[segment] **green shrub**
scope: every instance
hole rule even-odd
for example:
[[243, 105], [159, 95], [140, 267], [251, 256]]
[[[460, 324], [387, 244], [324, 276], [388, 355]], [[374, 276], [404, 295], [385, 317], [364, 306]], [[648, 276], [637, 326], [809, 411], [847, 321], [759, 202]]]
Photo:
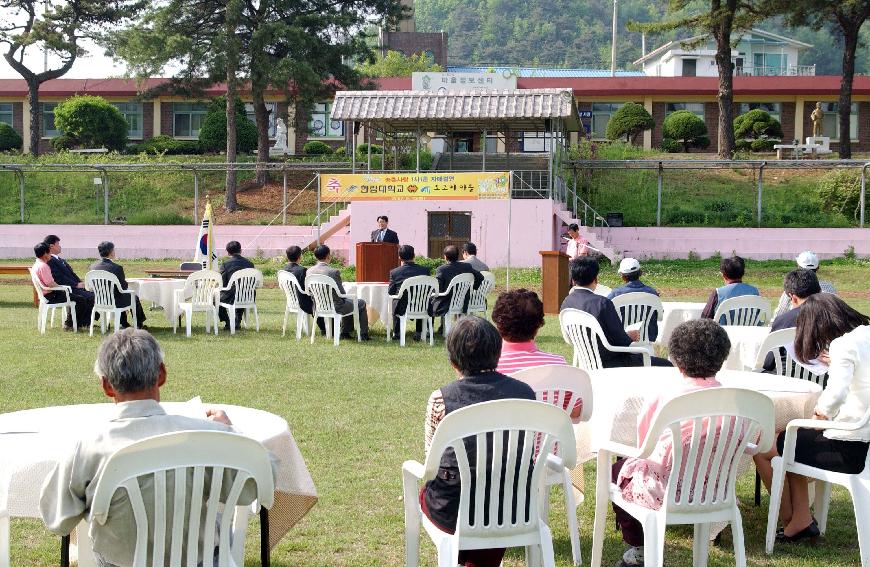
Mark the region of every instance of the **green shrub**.
[[[674, 140], [682, 144], [683, 151], [688, 152], [691, 147], [695, 147], [704, 148], [709, 146], [709, 138], [707, 138], [707, 128], [704, 120], [687, 110], [681, 110], [672, 113], [664, 120], [663, 127], [663, 137]], [[669, 149], [665, 151], [673, 151]]]
[[123, 150], [127, 142], [128, 123], [118, 108], [111, 104], [101, 97], [86, 95], [75, 95], [58, 104], [54, 111], [55, 124], [69, 139], [70, 144], [85, 148], [104, 148], [117, 151]]
[[[216, 152], [225, 151], [227, 143], [226, 97], [216, 97], [209, 105], [208, 112], [201, 125], [199, 136], [199, 143], [202, 150], [208, 152]], [[257, 132], [256, 125], [247, 118], [243, 101], [237, 99], [235, 107], [236, 135], [236, 149], [240, 152], [250, 152], [257, 148]]]
[[322, 141], [318, 141], [310, 141], [305, 143], [303, 147], [303, 154], [308, 155], [328, 155], [333, 153], [332, 147]]
[[333, 152], [333, 156], [338, 157], [345, 157], [346, 155], [346, 150], [344, 146], [342, 146], [338, 148]]
[[737, 151], [747, 151], [751, 150], [752, 141], [744, 139], [736, 139], [735, 142], [735, 147]]
[[822, 209], [828, 212], [839, 213], [851, 218], [857, 218], [860, 198], [860, 175], [857, 171], [843, 170], [835, 170], [825, 174], [818, 182], [818, 193]]
[[145, 141], [139, 144], [130, 145], [127, 149], [127, 153], [137, 154], [144, 153], [158, 155], [188, 155], [201, 153], [200, 145], [198, 141], [194, 140], [177, 140], [167, 135], [160, 135]]
[[[428, 148], [421, 148], [420, 153], [420, 171], [427, 171], [431, 169], [434, 159], [434, 158], [431, 152]], [[409, 153], [400, 155], [400, 169], [415, 170], [416, 168], [416, 150]]]
[[22, 138], [11, 126], [5, 123], [0, 123], [0, 151], [20, 150], [22, 147]]
[[773, 150], [774, 145], [780, 142], [780, 140], [771, 138], [761, 138], [751, 141], [751, 147], [752, 151], [757, 152], [768, 152]]
[[[371, 144], [371, 154], [383, 154], [384, 150], [383, 146], [375, 144]], [[365, 156], [368, 152], [368, 144], [364, 143], [357, 146], [357, 153]]]
[[736, 138], [741, 139], [748, 139], [752, 140], [766, 137], [781, 139], [783, 134], [780, 122], [765, 111], [760, 109], [753, 109], [737, 117], [733, 123]]
[[661, 147], [662, 151], [669, 153], [678, 153], [683, 150], [683, 146], [677, 141], [673, 139], [669, 138], [665, 138], [662, 140]]
[[446, 262], [443, 258], [430, 258], [420, 255], [415, 258], [415, 263], [424, 267], [428, 268], [433, 275], [435, 270], [440, 266]]
[[77, 140], [65, 134], [60, 135], [50, 139], [50, 143], [54, 150], [57, 152], [73, 149], [77, 146]]
[[629, 102], [620, 107], [610, 118], [607, 124], [606, 131], [606, 137], [611, 140], [619, 139], [624, 137], [625, 141], [634, 143], [638, 135], [643, 131], [652, 129], [655, 125], [653, 118], [645, 108], [639, 104]]

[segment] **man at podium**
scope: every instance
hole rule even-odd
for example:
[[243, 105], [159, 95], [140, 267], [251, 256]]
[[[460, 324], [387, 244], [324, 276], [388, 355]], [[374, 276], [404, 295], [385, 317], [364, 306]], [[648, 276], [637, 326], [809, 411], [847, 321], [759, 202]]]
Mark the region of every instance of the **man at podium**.
[[371, 242], [379, 242], [399, 244], [399, 239], [396, 232], [388, 228], [388, 218], [386, 215], [382, 215], [377, 218], [378, 228], [371, 233]]

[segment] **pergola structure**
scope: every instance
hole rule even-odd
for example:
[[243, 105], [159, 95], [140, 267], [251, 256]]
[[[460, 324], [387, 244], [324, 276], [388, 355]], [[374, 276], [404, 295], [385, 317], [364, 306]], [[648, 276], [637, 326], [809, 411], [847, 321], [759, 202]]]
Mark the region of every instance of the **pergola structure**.
[[[385, 142], [392, 141], [392, 148], [397, 157], [400, 139], [413, 139], [416, 146], [416, 172], [420, 171], [420, 145], [429, 142], [431, 135], [444, 136], [452, 158], [454, 147], [452, 134], [458, 132], [480, 133], [485, 141], [488, 134], [505, 140], [510, 132], [543, 131], [551, 142], [549, 153], [549, 172], [557, 171], [565, 157], [569, 133], [581, 130], [576, 102], [571, 89], [555, 89], [489, 90], [482, 88], [467, 91], [344, 91], [336, 93], [331, 113], [331, 120], [344, 122], [351, 135], [351, 152], [355, 156], [358, 127], [364, 126], [368, 143], [367, 171], [371, 171], [371, 151], [372, 133], [380, 134]], [[482, 168], [486, 168], [486, 148], [484, 142]]]

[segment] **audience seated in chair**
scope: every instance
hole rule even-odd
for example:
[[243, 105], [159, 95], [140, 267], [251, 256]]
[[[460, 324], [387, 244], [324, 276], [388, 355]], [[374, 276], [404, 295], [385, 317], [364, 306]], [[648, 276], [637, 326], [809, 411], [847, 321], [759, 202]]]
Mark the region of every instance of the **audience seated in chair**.
[[[611, 300], [593, 292], [598, 284], [599, 265], [598, 260], [587, 256], [581, 256], [571, 262], [570, 269], [573, 288], [561, 305], [561, 310], [570, 309], [577, 309], [588, 313], [597, 319], [608, 342], [613, 346], [626, 347], [639, 337], [639, 332], [635, 330], [626, 332]], [[602, 364], [604, 368], [635, 366], [643, 366], [643, 355], [634, 353], [610, 352], [599, 343], [599, 348]], [[657, 357], [650, 357], [652, 366], [672, 366], [667, 360]]]
[[545, 323], [543, 304], [535, 292], [523, 288], [501, 293], [493, 306], [492, 319], [502, 339], [502, 348], [496, 371], [509, 375], [527, 368], [544, 365], [567, 364], [565, 358], [560, 355], [543, 352], [536, 347], [535, 338]]
[[[115, 247], [113, 243], [108, 241], [103, 241], [97, 247], [101, 260], [95, 262], [90, 266], [90, 270], [102, 270], [111, 273], [117, 277], [122, 290], [127, 290], [129, 286], [126, 280], [123, 267], [113, 261], [115, 258]], [[115, 294], [115, 306], [119, 308], [130, 307], [130, 295], [122, 293], [116, 289]], [[136, 321], [139, 327], [143, 329], [146, 316], [138, 297], [135, 298]], [[126, 328], [130, 326], [127, 319], [127, 312], [121, 313], [121, 324], [122, 328]]]
[[[639, 292], [652, 294], [658, 297], [659, 293], [656, 290], [640, 281], [640, 278], [643, 274], [639, 261], [633, 258], [623, 258], [619, 264], [618, 273], [625, 284], [612, 290], [607, 297], [611, 300], [620, 295]], [[647, 339], [652, 342], [658, 337], [658, 320], [654, 316], [650, 321], [648, 330]]]
[[[760, 296], [758, 288], [742, 282], [745, 271], [745, 262], [740, 256], [733, 256], [728, 258], [723, 258], [720, 263], [720, 272], [724, 281], [725, 285], [712, 291], [700, 317], [712, 319], [716, 312], [717, 306], [724, 301], [731, 298], [749, 295]], [[719, 321], [720, 325], [725, 321]]]
[[[797, 319], [803, 305], [809, 296], [822, 292], [815, 273], [811, 270], [799, 268], [788, 273], [784, 279], [784, 293], [789, 300], [790, 309], [774, 320], [771, 326], [771, 332], [783, 329], [796, 327]], [[769, 352], [762, 367], [766, 373], [775, 372], [776, 365], [773, 352]]]
[[[80, 521], [87, 518], [100, 474], [107, 459], [116, 451], [144, 438], [171, 432], [194, 430], [232, 431], [230, 419], [222, 410], [208, 409], [203, 419], [166, 414], [160, 405], [160, 389], [168, 379], [162, 352], [156, 340], [147, 331], [126, 329], [108, 337], [100, 347], [94, 369], [102, 384], [103, 393], [115, 401], [115, 409], [100, 428], [95, 428], [93, 436], [80, 440], [73, 450], [60, 460], [44, 484], [40, 502], [42, 518], [49, 531], [61, 535], [68, 535]], [[109, 519], [105, 525], [93, 524], [90, 531], [97, 563], [101, 567], [132, 565], [136, 534], [135, 522], [128, 498], [124, 495], [111, 505]], [[240, 503], [251, 503], [256, 496], [255, 485], [246, 483]], [[142, 486], [144, 501], [153, 516], [153, 487]], [[86, 553], [80, 542], [79, 553]], [[189, 500], [192, 489], [186, 491]]]
[[[249, 260], [241, 255], [242, 250], [241, 245], [238, 241], [234, 241], [227, 242], [226, 249], [229, 257], [221, 263], [219, 270], [222, 278], [223, 288], [228, 285], [231, 277], [234, 273], [240, 270], [250, 268], [255, 268], [254, 264]], [[235, 288], [220, 292], [220, 303], [234, 303], [236, 291]], [[223, 322], [225, 330], [230, 330], [230, 322], [228, 312], [226, 308], [220, 307], [218, 312], [219, 320]], [[235, 316], [235, 328], [240, 328], [244, 310], [237, 310]]]
[[[65, 285], [70, 287], [73, 298], [77, 305], [76, 315], [79, 325], [84, 325], [90, 318], [94, 303], [94, 294], [86, 289], [84, 283], [73, 270], [69, 263], [59, 256], [62, 251], [60, 239], [57, 235], [47, 235], [43, 241], [48, 245], [51, 257], [48, 261], [52, 277], [57, 285]], [[64, 329], [72, 329], [71, 313], [64, 323]], [[81, 302], [82, 308], [77, 307]]]
[[[425, 424], [425, 445], [427, 454], [434, 434], [442, 419], [451, 412], [476, 403], [509, 398], [535, 400], [535, 393], [528, 385], [496, 371], [502, 345], [501, 338], [493, 325], [484, 319], [475, 317], [463, 317], [452, 327], [446, 339], [446, 343], [449, 359], [459, 378], [432, 393], [428, 401]], [[443, 531], [453, 533], [455, 528], [461, 487], [456, 460], [452, 451], [444, 454], [438, 474], [434, 480], [427, 482], [420, 494], [420, 503], [424, 514]], [[499, 567], [505, 549], [460, 550], [460, 564], [470, 567]], [[473, 478], [475, 467], [472, 461], [471, 468]]]
[[[799, 268], [810, 270], [817, 274], [820, 264], [818, 256], [813, 251], [804, 251], [799, 254], [795, 260]], [[794, 306], [785, 290], [780, 297], [778, 305], [773, 315], [773, 325], [776, 325], [776, 320], [794, 308]], [[831, 282], [826, 280], [818, 280], [821, 292], [827, 293], [836, 294], [836, 290]], [[789, 326], [794, 326], [793, 320]]]
[[489, 267], [481, 260], [477, 256], [477, 248], [475, 244], [471, 242], [467, 242], [463, 245], [462, 258], [462, 262], [470, 264], [473, 268], [479, 272], [489, 271]]
[[[304, 289], [307, 270], [305, 267], [299, 264], [302, 254], [302, 250], [299, 246], [293, 245], [286, 249], [286, 256], [288, 261], [283, 270], [293, 274], [300, 286]], [[306, 315], [312, 315], [314, 309], [312, 298], [306, 294], [297, 294], [300, 307]], [[322, 335], [325, 335], [325, 328], [323, 319], [318, 319], [317, 323]]]
[[[403, 282], [409, 278], [417, 276], [430, 276], [430, 268], [415, 264], [415, 251], [412, 245], [401, 245], [398, 250], [398, 255], [401, 262], [400, 266], [391, 270], [389, 274], [389, 280], [388, 295], [396, 295], [399, 291]], [[399, 316], [405, 314], [407, 303], [407, 296], [393, 301], [392, 309], [393, 315], [393, 335], [400, 335]], [[423, 320], [417, 319], [415, 323], [414, 341], [420, 341], [423, 330]]]
[[[44, 242], [40, 242], [34, 248], [34, 254], [36, 259], [32, 268], [42, 285], [48, 288], [60, 286], [53, 278], [51, 268], [49, 264], [52, 258], [49, 252], [49, 245]], [[75, 302], [75, 314], [77, 323], [80, 327], [90, 319], [90, 310], [93, 305], [93, 299], [89, 304], [83, 295], [70, 293], [70, 299]], [[49, 304], [56, 303], [63, 303], [67, 301], [67, 295], [61, 290], [44, 291], [44, 297]], [[70, 312], [63, 328], [72, 332], [73, 328]]]
[[[467, 273], [471, 273], [474, 278], [474, 282], [473, 289], [477, 289], [483, 281], [483, 277], [481, 273], [474, 268], [471, 264], [463, 262], [459, 262], [459, 251], [457, 247], [453, 245], [449, 245], [444, 248], [443, 257], [446, 262], [436, 269], [435, 276], [439, 284], [439, 293], [445, 292], [451, 281], [456, 275]], [[451, 294], [441, 298], [436, 298], [433, 302], [433, 313], [435, 316], [442, 317], [442, 325], [438, 333], [443, 334], [444, 326], [443, 317], [449, 309], [451, 300]], [[464, 309], [466, 308], [470, 297], [466, 297]]]
[[[314, 255], [318, 262], [307, 270], [307, 275], [315, 274], [328, 276], [335, 281], [339, 289], [339, 293], [346, 294], [339, 270], [329, 265], [331, 254], [330, 248], [325, 245], [321, 245], [314, 249]], [[361, 340], [369, 341], [369, 328], [367, 310], [365, 300], [357, 298], [355, 306], [352, 300], [335, 297], [335, 306], [338, 313], [343, 314], [351, 313], [355, 307], [358, 311]], [[342, 320], [341, 338], [350, 338], [353, 327], [353, 318], [345, 316]]]

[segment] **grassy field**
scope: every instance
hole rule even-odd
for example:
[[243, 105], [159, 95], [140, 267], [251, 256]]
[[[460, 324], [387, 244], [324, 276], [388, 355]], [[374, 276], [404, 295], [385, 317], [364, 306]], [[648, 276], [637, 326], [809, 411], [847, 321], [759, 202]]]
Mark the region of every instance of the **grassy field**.
[[[205, 402], [240, 404], [276, 413], [287, 420], [319, 491], [319, 502], [272, 552], [273, 565], [280, 567], [393, 566], [403, 565], [403, 512], [400, 467], [404, 459], [423, 459], [423, 417], [429, 392], [453, 379], [441, 340], [432, 348], [411, 342], [405, 349], [386, 343], [383, 328], [375, 326], [371, 343], [343, 342], [338, 350], [321, 338], [313, 345], [280, 335], [283, 298], [273, 285], [259, 294], [262, 332], [243, 331], [236, 335], [206, 336], [200, 325], [190, 339], [173, 334], [161, 312], [149, 312], [148, 324], [164, 349], [169, 374], [162, 399], [176, 402], [200, 395]], [[0, 357], [7, 369], [0, 381], [0, 412], [45, 406], [106, 401], [91, 370], [99, 338], [52, 329], [44, 337], [37, 334], [30, 292], [22, 279], [4, 277], [0, 282]], [[845, 492], [835, 489], [828, 535], [817, 548], [778, 546], [772, 558], [764, 555], [762, 539], [766, 522], [767, 498], [759, 508], [752, 506], [752, 474], [742, 476], [739, 488], [750, 565], [782, 567], [848, 567], [860, 564], [851, 504]], [[662, 289], [664, 299], [703, 300], [717, 281], [715, 262], [646, 262], [647, 282]], [[12, 521], [12, 565], [32, 567], [58, 564], [58, 542], [36, 521]], [[867, 262], [840, 260], [824, 265], [822, 277], [832, 280], [849, 302], [864, 312], [870, 312], [870, 295], [866, 290]], [[768, 299], [778, 298], [782, 275], [793, 266], [787, 262], [749, 262], [747, 281], [759, 285]], [[558, 566], [570, 566], [570, 550], [561, 491], [553, 492], [551, 518]], [[691, 565], [692, 531], [687, 527], [669, 529], [665, 552], [667, 565], [679, 567]], [[538, 341], [542, 349], [570, 356], [554, 317], [549, 317]], [[589, 561], [594, 496], [590, 493], [579, 511], [584, 560]], [[609, 521], [604, 565], [611, 565], [622, 553], [621, 541]], [[727, 531], [722, 546], [711, 548], [710, 566], [734, 565]], [[540, 287], [537, 270], [514, 270], [511, 284]], [[257, 529], [249, 531], [246, 565], [259, 565]], [[145, 266], [175, 266], [175, 261], [126, 263], [129, 276], [143, 275]], [[421, 565], [435, 565], [434, 549], [424, 539]], [[512, 550], [504, 564], [513, 567], [521, 564], [521, 553]], [[615, 271], [606, 269], [601, 282], [613, 286], [616, 282]], [[587, 486], [594, 486], [594, 467], [586, 467]], [[86, 270], [87, 261], [73, 263], [80, 275]], [[497, 274], [502, 288], [505, 273]]]

